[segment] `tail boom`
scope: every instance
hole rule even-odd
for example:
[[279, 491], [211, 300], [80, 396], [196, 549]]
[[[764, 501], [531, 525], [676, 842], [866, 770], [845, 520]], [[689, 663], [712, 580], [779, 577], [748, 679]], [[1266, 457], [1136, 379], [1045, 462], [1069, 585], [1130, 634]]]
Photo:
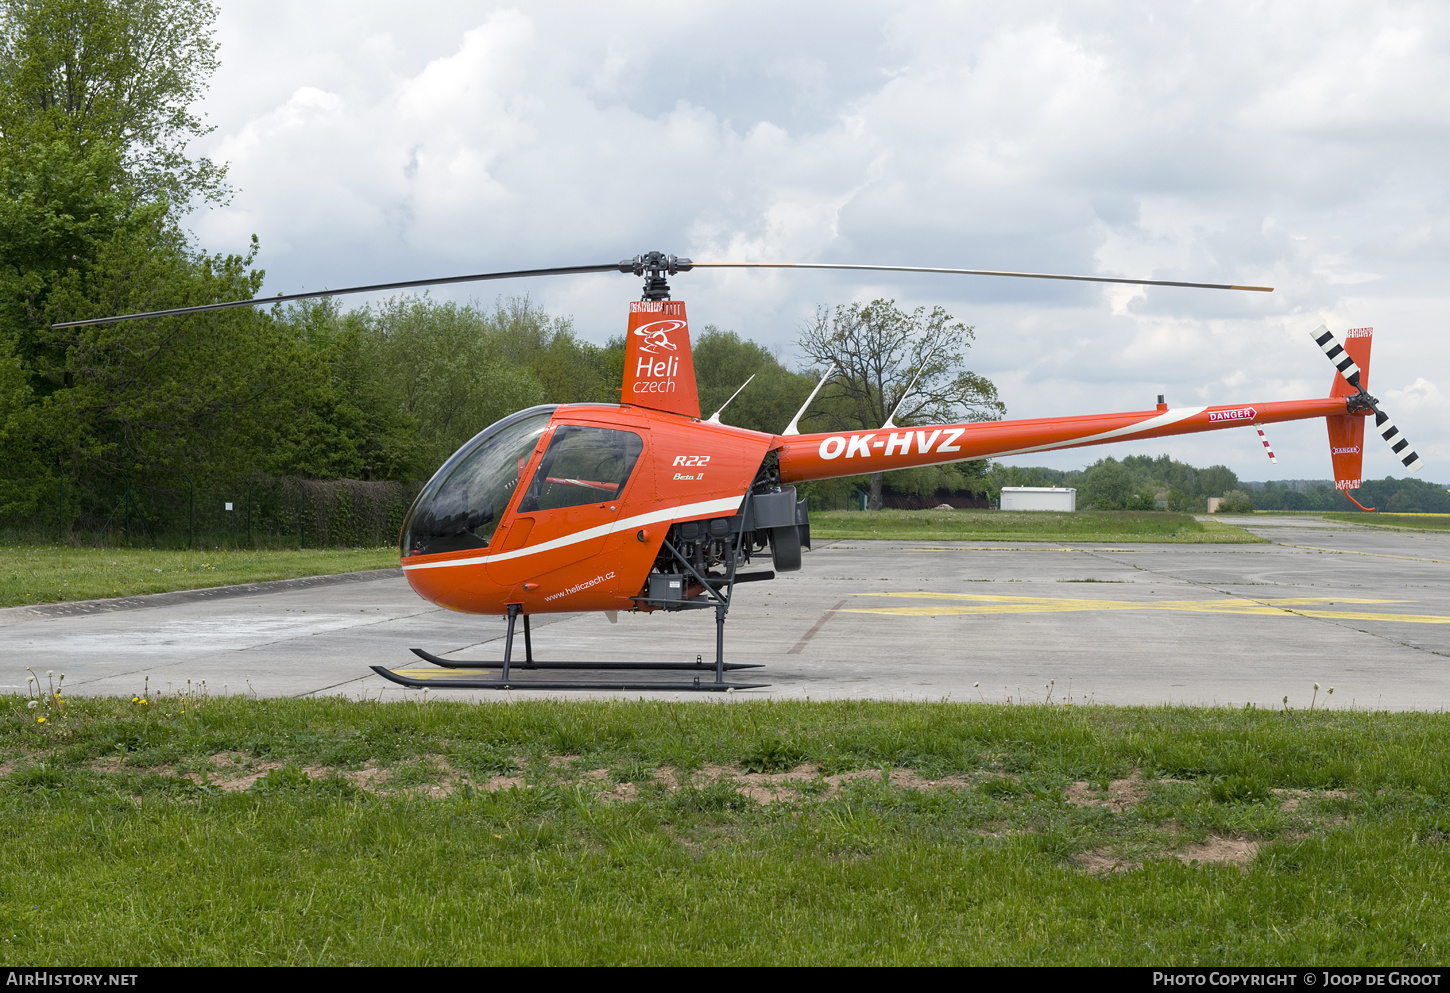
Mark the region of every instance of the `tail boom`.
[[1079, 417], [983, 422], [775, 437], [782, 481], [790, 483], [960, 461], [1089, 446], [1119, 441], [1137, 440], [1320, 417], [1349, 416], [1362, 422], [1362, 417], [1347, 414], [1347, 400], [1343, 396], [1234, 406], [1199, 407], [1091, 415]]

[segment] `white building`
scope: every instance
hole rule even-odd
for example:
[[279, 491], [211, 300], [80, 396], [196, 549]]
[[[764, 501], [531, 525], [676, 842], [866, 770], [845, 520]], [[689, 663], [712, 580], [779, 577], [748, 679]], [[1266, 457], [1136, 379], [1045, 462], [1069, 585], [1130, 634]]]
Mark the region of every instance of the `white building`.
[[1076, 512], [1076, 488], [1042, 487], [1003, 487], [1001, 491], [1000, 510], [1037, 511], [1057, 511]]

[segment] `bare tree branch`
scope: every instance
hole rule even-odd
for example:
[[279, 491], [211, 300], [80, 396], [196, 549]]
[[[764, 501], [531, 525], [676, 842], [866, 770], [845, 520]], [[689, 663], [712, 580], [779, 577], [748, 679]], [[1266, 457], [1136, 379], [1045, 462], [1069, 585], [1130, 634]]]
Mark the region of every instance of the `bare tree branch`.
[[[884, 425], [894, 410], [897, 423], [999, 420], [1006, 411], [991, 380], [962, 368], [963, 356], [974, 337], [973, 329], [955, 321], [942, 307], [918, 308], [909, 314], [897, 308], [894, 301], [877, 300], [865, 305], [819, 307], [814, 320], [802, 328], [799, 346], [815, 365], [835, 365], [839, 371], [814, 403], [811, 414], [825, 418], [834, 430], [873, 429]], [[881, 472], [872, 475], [871, 508], [880, 509]]]

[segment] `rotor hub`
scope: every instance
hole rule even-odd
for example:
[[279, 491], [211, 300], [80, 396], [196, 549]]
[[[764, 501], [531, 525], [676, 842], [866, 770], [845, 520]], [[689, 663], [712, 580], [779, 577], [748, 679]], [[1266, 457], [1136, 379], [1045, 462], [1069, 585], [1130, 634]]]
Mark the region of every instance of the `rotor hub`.
[[1346, 412], [1352, 414], [1367, 410], [1379, 414], [1378, 400], [1362, 388], [1357, 394], [1349, 396], [1346, 402]]
[[665, 276], [691, 270], [692, 262], [689, 258], [681, 258], [656, 251], [652, 251], [620, 262], [618, 267], [621, 272], [629, 272], [645, 277], [642, 300], [666, 300], [670, 298], [670, 288]]

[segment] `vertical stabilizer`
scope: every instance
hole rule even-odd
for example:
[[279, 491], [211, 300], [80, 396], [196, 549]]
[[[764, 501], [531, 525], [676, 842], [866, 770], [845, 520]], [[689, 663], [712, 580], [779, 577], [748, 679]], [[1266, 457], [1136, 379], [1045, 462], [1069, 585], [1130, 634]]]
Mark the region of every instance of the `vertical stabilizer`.
[[621, 396], [622, 402], [700, 419], [700, 411], [685, 306], [681, 301], [644, 301], [631, 302], [626, 345], [625, 364]]
[[[1336, 488], [1343, 490], [1360, 489], [1362, 475], [1363, 450], [1365, 431], [1365, 417], [1345, 414], [1326, 418]], [[1343, 350], [1359, 370], [1359, 385], [1367, 391], [1373, 328], [1356, 328], [1345, 332]], [[1331, 388], [1331, 396], [1349, 396], [1360, 392], [1347, 381], [1342, 373], [1336, 373]]]

